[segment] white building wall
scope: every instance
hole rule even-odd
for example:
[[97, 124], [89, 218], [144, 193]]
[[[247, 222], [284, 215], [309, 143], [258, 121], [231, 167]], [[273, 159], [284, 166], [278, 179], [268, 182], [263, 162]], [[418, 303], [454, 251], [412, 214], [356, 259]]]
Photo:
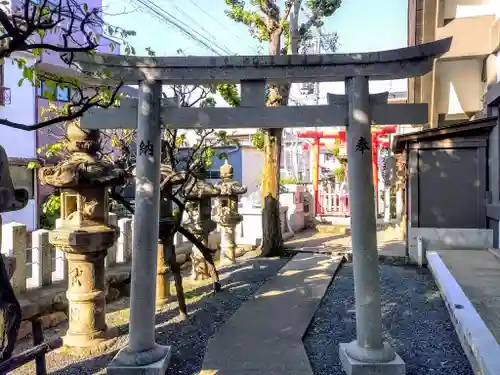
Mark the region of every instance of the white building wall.
[[[4, 87], [9, 88], [11, 98], [10, 103], [0, 107], [0, 118], [5, 118], [11, 121], [24, 124], [31, 124], [35, 123], [35, 88], [26, 81], [20, 88], [18, 84], [22, 76], [22, 72], [12, 58], [6, 58], [4, 66]], [[36, 157], [36, 131], [28, 132], [3, 126], [0, 126], [0, 143], [5, 149], [9, 157], [15, 157], [32, 158]]]
[[444, 19], [464, 18], [471, 17], [476, 17], [490, 15], [499, 14], [498, 9], [498, 0], [446, 0], [444, 8]]
[[[22, 77], [22, 72], [12, 58], [21, 57], [30, 62], [34, 62], [34, 58], [28, 54], [17, 54], [11, 58], [6, 58], [4, 64], [4, 87], [10, 88], [10, 103], [0, 106], [0, 118], [5, 118], [14, 122], [25, 124], [35, 124], [35, 108], [36, 100], [34, 87], [27, 81], [20, 87], [18, 83]], [[7, 152], [8, 157], [27, 158], [36, 158], [36, 131], [28, 132], [0, 125], [0, 143]], [[2, 214], [4, 224], [14, 221], [26, 224], [29, 230], [36, 229], [37, 218], [36, 217], [36, 188], [34, 188], [35, 195], [24, 209], [16, 212]]]
[[481, 78], [483, 63], [480, 59], [463, 59], [465, 60], [446, 61], [442, 61], [437, 65], [439, 76], [439, 101], [437, 107], [438, 113], [453, 115], [462, 114], [468, 112], [476, 112], [482, 109], [483, 104], [481, 100], [484, 90], [485, 85]]
[[263, 170], [264, 162], [264, 153], [254, 148], [248, 148], [246, 147], [241, 149], [242, 155], [242, 184], [248, 187], [247, 195], [248, 195], [260, 189], [260, 183], [261, 175]]

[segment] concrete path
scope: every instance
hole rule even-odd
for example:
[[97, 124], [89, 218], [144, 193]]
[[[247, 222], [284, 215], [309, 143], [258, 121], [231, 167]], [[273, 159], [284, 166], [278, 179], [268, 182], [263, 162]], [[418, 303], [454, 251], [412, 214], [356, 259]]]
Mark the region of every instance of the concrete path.
[[302, 342], [302, 338], [320, 302], [343, 258], [316, 254], [298, 254], [280, 270], [277, 276], [262, 286], [253, 298], [243, 304], [236, 312], [209, 341], [200, 375], [256, 375], [260, 374], [273, 375], [297, 374], [312, 375], [312, 370]]
[[[350, 234], [343, 234], [321, 233], [313, 229], [309, 229], [298, 233], [292, 238], [286, 242], [286, 248], [292, 251], [301, 252], [327, 254], [343, 253], [351, 250], [352, 246], [351, 238]], [[377, 243], [380, 257], [385, 258], [404, 259], [406, 256], [405, 245], [405, 241], [401, 239], [401, 228], [397, 226], [390, 226], [386, 228], [381, 227], [377, 231]]]
[[458, 283], [467, 297], [474, 306], [486, 325], [499, 343], [500, 341], [500, 260], [486, 250], [439, 250], [438, 253], [449, 271]]

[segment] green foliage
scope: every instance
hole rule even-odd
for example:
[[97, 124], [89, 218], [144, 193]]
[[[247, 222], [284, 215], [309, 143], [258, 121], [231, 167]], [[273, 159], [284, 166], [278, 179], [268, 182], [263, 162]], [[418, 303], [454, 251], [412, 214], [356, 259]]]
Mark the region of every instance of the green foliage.
[[[288, 18], [293, 1], [285, 1], [282, 9], [275, 1], [261, 0], [224, 0], [228, 7], [225, 12], [228, 17], [235, 22], [246, 26], [251, 36], [261, 42], [270, 42], [271, 34], [276, 34], [284, 38], [284, 47], [280, 49], [282, 54], [289, 53], [291, 40], [290, 26]], [[299, 42], [298, 40], [299, 49], [306, 52], [313, 40], [313, 29], [324, 26], [324, 19], [333, 15], [341, 5], [341, 0], [299, 0], [299, 8], [303, 11], [307, 8], [308, 18], [298, 26]], [[217, 91], [230, 106], [240, 106], [240, 100], [236, 86], [232, 84], [217, 85]], [[322, 35], [320, 41], [323, 49], [331, 52], [335, 51], [337, 44], [337, 34]], [[263, 147], [263, 134], [257, 134], [252, 141], [257, 148]], [[274, 99], [268, 97], [267, 102]]]
[[55, 227], [55, 223], [56, 219], [60, 218], [61, 211], [61, 201], [59, 195], [51, 194], [42, 205], [42, 213], [40, 216], [40, 227], [47, 229], [52, 229]]
[[335, 147], [332, 149], [332, 153], [335, 158], [338, 158], [338, 156], [340, 152], [340, 148], [339, 147]]
[[258, 129], [256, 133], [251, 135], [251, 141], [255, 148], [256, 147], [258, 150], [263, 151], [264, 151], [265, 134], [264, 130], [260, 129]]
[[284, 185], [297, 184], [298, 182], [297, 178], [290, 176], [286, 176], [288, 177], [282, 177], [280, 180], [280, 185]]
[[[286, 1], [282, 9], [274, 2], [270, 2], [267, 0], [224, 0], [227, 6], [226, 15], [235, 22], [245, 25], [249, 31], [250, 35], [260, 42], [269, 41], [272, 33], [276, 32], [285, 39], [284, 47], [281, 52], [286, 53], [289, 51], [290, 39], [290, 26], [286, 16], [289, 14], [292, 1]], [[323, 27], [325, 18], [332, 16], [341, 5], [342, 0], [299, 0], [299, 8], [303, 11], [307, 9], [308, 18], [302, 23], [298, 24], [299, 45], [305, 51], [313, 38], [313, 29]], [[324, 35], [325, 40], [322, 40], [323, 47], [331, 46], [327, 50], [335, 51], [337, 38], [336, 35]]]
[[[285, 177], [281, 177], [280, 180], [280, 185], [291, 185], [296, 184], [298, 183], [298, 179], [292, 176], [287, 176]], [[261, 173], [258, 180], [260, 185], [261, 184], [262, 184], [264, 177], [262, 173]]]
[[233, 84], [219, 84], [221, 85], [217, 85], [217, 91], [222, 98], [230, 105], [234, 107], [239, 107], [241, 104], [241, 100], [239, 96], [237, 87]]
[[[226, 15], [235, 22], [243, 24], [249, 29], [251, 35], [261, 42], [269, 40], [270, 34], [269, 30], [265, 22], [265, 20], [259, 12], [247, 9], [246, 1], [242, 0], [225, 0], [226, 5], [228, 5], [229, 9], [225, 11]], [[257, 5], [262, 9], [267, 1], [268, 0], [252, 0], [250, 5]]]
[[27, 169], [36, 169], [40, 167], [41, 166], [39, 162], [37, 161], [30, 161], [27, 165]]
[[345, 177], [345, 166], [343, 165], [341, 165], [334, 170], [334, 174], [335, 176], [336, 182], [340, 183], [344, 181]]

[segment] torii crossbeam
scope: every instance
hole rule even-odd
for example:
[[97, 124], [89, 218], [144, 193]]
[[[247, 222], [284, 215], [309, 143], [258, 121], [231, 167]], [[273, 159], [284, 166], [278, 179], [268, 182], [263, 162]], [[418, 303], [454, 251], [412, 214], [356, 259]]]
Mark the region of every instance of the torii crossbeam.
[[[82, 126], [95, 128], [128, 127], [138, 129], [137, 145], [136, 206], [134, 225], [134, 249], [132, 267], [129, 343], [115, 358], [108, 368], [108, 374], [120, 374], [125, 370], [127, 374], [163, 374], [168, 364], [169, 348], [158, 346], [154, 341], [155, 316], [155, 274], [157, 255], [158, 226], [150, 221], [158, 219], [160, 170], [160, 140], [162, 127], [190, 129], [200, 128], [291, 127], [347, 125], [347, 140], [349, 191], [354, 269], [357, 339], [349, 344], [340, 344], [340, 357], [347, 374], [363, 374], [374, 367], [388, 375], [405, 373], [405, 363], [382, 339], [380, 289], [376, 235], [376, 225], [372, 173], [371, 124], [421, 124], [427, 121], [426, 105], [377, 103], [369, 97], [368, 79], [387, 80], [419, 76], [431, 71], [434, 59], [449, 51], [451, 38], [434, 42], [391, 51], [351, 54], [273, 56], [175, 57], [158, 58], [84, 54], [78, 61], [82, 70], [94, 78], [106, 71], [107, 83], [122, 81], [126, 84], [139, 84], [139, 103], [124, 102], [123, 108], [91, 111], [82, 121]], [[265, 108], [265, 83], [314, 82], [319, 81], [346, 81], [346, 96], [327, 106]], [[174, 108], [168, 103], [161, 108], [162, 84], [194, 85], [228, 83], [242, 83], [242, 108]], [[211, 363], [212, 368], [220, 368], [217, 363]], [[226, 358], [220, 358], [222, 366]], [[137, 118], [137, 124], [132, 119]]]

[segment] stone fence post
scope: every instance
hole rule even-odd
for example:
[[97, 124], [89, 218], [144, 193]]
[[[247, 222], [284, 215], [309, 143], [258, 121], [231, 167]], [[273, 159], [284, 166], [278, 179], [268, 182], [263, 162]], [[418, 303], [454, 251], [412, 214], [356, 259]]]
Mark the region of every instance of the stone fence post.
[[[68, 267], [66, 258], [64, 252], [59, 248], [55, 246], [55, 269], [53, 279], [60, 281], [61, 280], [68, 280]], [[63, 222], [61, 217], [55, 220], [55, 229], [60, 228]]]
[[32, 232], [32, 244], [31, 249], [32, 257], [31, 266], [32, 270], [31, 283], [31, 287], [40, 287], [50, 285], [52, 284], [52, 265], [53, 247], [49, 242], [49, 231], [44, 229], [40, 229]]
[[120, 264], [127, 263], [131, 260], [132, 255], [133, 225], [132, 227], [133, 221], [131, 218], [122, 218], [118, 220], [118, 225], [120, 232], [117, 242], [116, 247], [116, 262]]
[[14, 291], [18, 294], [26, 291], [26, 273], [27, 251], [27, 226], [21, 223], [11, 222], [2, 226], [2, 237], [1, 252], [7, 256], [14, 257], [16, 261], [16, 266], [11, 281]]
[[[117, 262], [117, 242], [114, 242], [112, 246], [108, 249], [107, 254], [105, 260], [105, 267], [109, 267], [115, 265]], [[117, 227], [118, 225], [118, 218], [116, 214], [114, 213], [109, 212], [108, 215], [108, 224], [111, 226]]]

